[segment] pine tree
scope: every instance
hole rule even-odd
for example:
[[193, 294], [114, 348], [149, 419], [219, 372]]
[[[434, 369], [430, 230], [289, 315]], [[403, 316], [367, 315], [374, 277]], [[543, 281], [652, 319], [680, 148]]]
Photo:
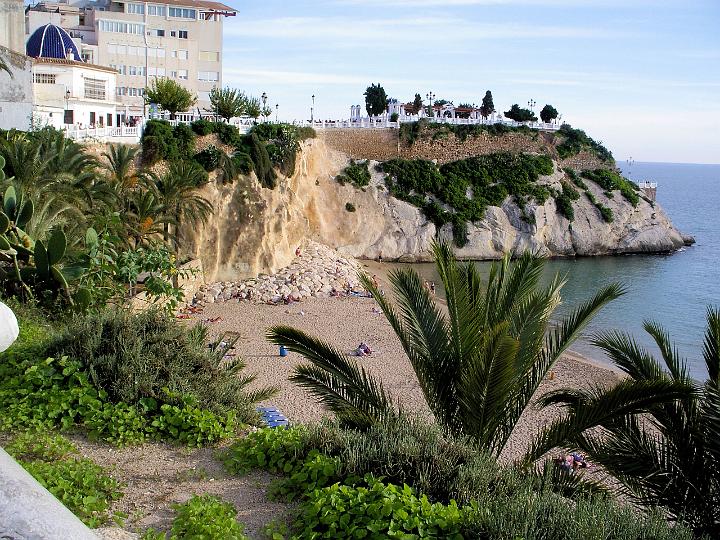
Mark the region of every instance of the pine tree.
[[489, 89], [483, 98], [482, 103], [480, 110], [481, 114], [484, 118], [488, 118], [491, 114], [495, 112], [496, 110], [494, 106], [492, 93]]

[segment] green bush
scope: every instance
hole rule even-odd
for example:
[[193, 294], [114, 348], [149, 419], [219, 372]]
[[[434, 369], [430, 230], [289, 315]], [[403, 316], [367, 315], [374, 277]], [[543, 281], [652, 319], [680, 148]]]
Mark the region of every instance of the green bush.
[[223, 462], [229, 472], [237, 474], [245, 474], [254, 469], [261, 469], [276, 473], [289, 473], [296, 472], [301, 466], [310, 450], [305, 427], [294, 427], [286, 429], [277, 429], [265, 428], [249, 434], [244, 438], [235, 442], [223, 456]]
[[588, 190], [589, 189], [587, 185], [577, 173], [574, 169], [570, 168], [565, 168], [563, 170], [575, 185], [580, 188], [584, 190]]
[[236, 148], [242, 144], [242, 137], [237, 127], [228, 123], [220, 122], [215, 122], [213, 125], [214, 131], [222, 143]]
[[303, 508], [297, 523], [301, 525], [300, 538], [375, 538], [423, 538], [462, 539], [461, 531], [464, 514], [453, 501], [447, 505], [430, 503], [425, 496], [417, 496], [412, 488], [407, 486], [399, 487], [392, 484], [386, 484], [368, 474], [365, 480], [367, 487], [335, 484], [329, 487], [313, 491]]
[[253, 167], [259, 181], [262, 186], [269, 189], [274, 189], [277, 184], [277, 176], [275, 172], [265, 145], [254, 132], [249, 136], [249, 149], [248, 153], [253, 163]]
[[368, 161], [359, 161], [351, 160], [349, 165], [344, 169], [342, 173], [336, 177], [336, 181], [342, 185], [346, 183], [350, 183], [355, 187], [359, 189], [368, 186], [371, 179], [371, 175], [368, 166]]
[[209, 340], [206, 326], [197, 326], [190, 330], [162, 312], [151, 310], [135, 314], [116, 309], [102, 311], [73, 317], [61, 334], [50, 342], [46, 351], [47, 356], [67, 356], [80, 359], [93, 384], [107, 393], [110, 401], [136, 404], [146, 399], [182, 406], [187, 404], [181, 401], [188, 396], [194, 396], [199, 406], [223, 414], [232, 411], [237, 413], [242, 422], [256, 418], [251, 404], [258, 392], [250, 393], [245, 389], [253, 378], [237, 376], [245, 364], [239, 361], [229, 365], [222, 362], [222, 356], [210, 351], [207, 346]]
[[400, 126], [399, 137], [404, 144], [410, 146], [419, 139], [430, 138], [434, 140], [446, 138], [452, 134], [463, 142], [469, 138], [473, 138], [485, 134], [493, 136], [502, 136], [509, 133], [518, 133], [536, 137], [539, 131], [525, 126], [509, 126], [502, 124], [458, 124], [460, 125], [430, 123], [426, 119], [422, 119], [417, 122], [404, 123]]
[[202, 118], [192, 122], [191, 125], [192, 130], [198, 135], [205, 136], [210, 134], [214, 132], [214, 123]]
[[576, 155], [583, 150], [587, 150], [597, 156], [600, 160], [609, 162], [613, 161], [612, 153], [600, 143], [592, 139], [583, 131], [578, 129], [574, 129], [568, 124], [563, 124], [560, 128], [557, 133], [563, 137], [563, 141], [555, 147], [560, 158], [564, 159]]
[[636, 191], [638, 186], [625, 178], [615, 171], [607, 169], [595, 169], [594, 171], [586, 170], [581, 173], [582, 177], [594, 182], [606, 191], [608, 196], [612, 198], [612, 191], [619, 190], [625, 199], [635, 208], [639, 202], [639, 197]]
[[211, 145], [195, 155], [193, 159], [201, 165], [207, 172], [211, 172], [217, 169], [220, 164], [220, 162], [222, 155], [222, 151], [213, 145]]
[[232, 504], [223, 501], [217, 497], [208, 494], [200, 496], [195, 495], [185, 503], [172, 505], [177, 515], [173, 521], [169, 536], [150, 529], [143, 535], [142, 540], [247, 540], [248, 538], [244, 533], [244, 526], [236, 520], [237, 511]]
[[395, 123], [393, 122], [398, 122], [399, 118], [399, 117], [398, 113], [392, 113], [390, 116], [389, 121]]
[[16, 437], [5, 449], [42, 485], [88, 526], [94, 528], [108, 521], [109, 517], [107, 512], [111, 501], [119, 499], [122, 495], [120, 483], [109, 475], [98, 465], [88, 459], [83, 459], [77, 456], [77, 450], [72, 443], [62, 436], [43, 433], [26, 433]]
[[[173, 128], [172, 135], [177, 146], [177, 154], [180, 160], [190, 160], [194, 154], [195, 138], [195, 134], [189, 125], [182, 123], [180, 123]], [[167, 159], [172, 160], [174, 156], [168, 156]]]
[[254, 165], [252, 160], [249, 154], [241, 151], [238, 151], [233, 154], [232, 159], [237, 170], [241, 174], [249, 174], [253, 171]]
[[570, 221], [574, 221], [574, 209], [572, 203], [579, 199], [580, 195], [569, 183], [562, 181], [562, 192], [555, 196], [555, 200], [558, 212]]
[[355, 212], [356, 210], [356, 208], [354, 204], [350, 202], [347, 202], [345, 206], [346, 211], [351, 212]]
[[602, 217], [605, 222], [610, 223], [614, 221], [613, 210], [599, 203], [596, 206], [600, 212]]

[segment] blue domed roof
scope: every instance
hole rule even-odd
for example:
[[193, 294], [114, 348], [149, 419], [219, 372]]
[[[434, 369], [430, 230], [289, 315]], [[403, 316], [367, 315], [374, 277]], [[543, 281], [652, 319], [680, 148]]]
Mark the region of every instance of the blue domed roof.
[[27, 56], [38, 58], [44, 58], [67, 59], [70, 52], [73, 60], [81, 61], [81, 57], [76, 46], [67, 31], [59, 27], [52, 24], [47, 24], [36, 29], [27, 41], [26, 50]]

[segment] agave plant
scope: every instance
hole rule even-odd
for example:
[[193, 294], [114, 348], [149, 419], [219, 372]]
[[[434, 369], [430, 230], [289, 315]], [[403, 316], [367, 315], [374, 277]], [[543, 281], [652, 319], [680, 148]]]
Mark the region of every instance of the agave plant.
[[709, 309], [703, 354], [708, 377], [702, 386], [690, 377], [686, 362], [672, 344], [667, 332], [656, 323], [646, 322], [644, 327], [659, 348], [662, 362], [638, 344], [632, 336], [618, 331], [600, 333], [593, 338], [594, 345], [600, 347], [629, 378], [612, 388], [595, 388], [588, 390], [566, 389], [548, 394], [542, 399], [545, 405], [563, 405], [568, 411], [538, 437], [526, 459], [531, 461], [555, 446], [580, 449], [618, 480], [625, 495], [641, 505], [665, 507], [672, 518], [685, 522], [699, 535], [706, 534], [713, 538], [720, 538], [720, 309]]
[[[541, 382], [560, 356], [573, 342], [592, 318], [603, 306], [623, 293], [622, 287], [615, 284], [606, 287], [555, 325], [549, 324], [561, 300], [560, 292], [565, 282], [557, 276], [545, 288], [539, 284], [544, 264], [543, 258], [527, 253], [512, 264], [508, 256], [493, 266], [485, 286], [474, 264], [458, 264], [448, 244], [433, 246], [435, 261], [446, 292], [447, 310], [443, 309], [426, 290], [420, 277], [414, 270], [394, 270], [389, 277], [397, 300], [397, 307], [385, 298], [367, 276], [362, 276], [363, 285], [373, 294], [398, 337], [414, 370], [428, 406], [441, 426], [450, 434], [469, 437], [498, 457]], [[304, 356], [311, 363], [297, 367], [291, 379], [317, 396], [344, 424], [366, 426], [386, 416], [398, 416], [399, 410], [381, 384], [353, 360], [329, 345], [292, 328], [279, 326], [269, 329], [270, 340]]]

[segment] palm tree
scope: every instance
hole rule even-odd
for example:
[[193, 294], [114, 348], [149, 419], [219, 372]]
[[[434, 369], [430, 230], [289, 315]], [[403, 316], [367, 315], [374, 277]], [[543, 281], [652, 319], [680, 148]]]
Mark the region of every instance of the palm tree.
[[[519, 418], [530, 402], [540, 383], [560, 356], [578, 336], [591, 319], [606, 304], [624, 293], [617, 283], [604, 288], [551, 329], [550, 320], [561, 301], [560, 292], [565, 282], [557, 276], [546, 288], [539, 285], [544, 263], [542, 258], [526, 252], [513, 265], [508, 257], [493, 265], [485, 288], [475, 265], [457, 263], [448, 244], [433, 246], [435, 261], [446, 292], [447, 314], [442, 310], [425, 288], [419, 275], [414, 270], [394, 270], [389, 277], [399, 305], [393, 306], [365, 275], [361, 278], [364, 286], [373, 294], [398, 337], [412, 365], [428, 406], [437, 420], [449, 434], [468, 436], [497, 456], [502, 452]], [[383, 386], [354, 361], [325, 343], [289, 327], [274, 327], [269, 330], [268, 339], [303, 355], [311, 364], [298, 367], [291, 378], [316, 396], [347, 425], [365, 426], [385, 416], [398, 416], [398, 411]]]
[[[161, 177], [155, 177], [155, 182], [160, 201], [162, 203], [165, 222], [164, 233], [164, 240], [169, 244], [172, 238], [176, 251], [178, 246], [178, 230], [182, 224], [196, 225], [206, 223], [213, 211], [212, 204], [205, 198], [198, 194], [198, 190], [207, 180], [207, 173], [196, 162], [180, 161], [171, 164], [168, 172]], [[170, 223], [174, 228], [174, 232], [171, 236]]]
[[118, 186], [124, 192], [132, 189], [137, 185], [139, 176], [135, 166], [135, 161], [138, 149], [129, 145], [119, 144], [115, 145], [111, 145], [108, 151], [102, 154], [106, 161], [102, 166], [111, 184]]
[[594, 345], [600, 347], [629, 378], [610, 389], [598, 388], [583, 391], [567, 389], [547, 394], [543, 399], [544, 405], [559, 404], [567, 407], [567, 413], [551, 425], [538, 437], [527, 457], [529, 462], [556, 446], [581, 450], [618, 480], [625, 495], [641, 505], [665, 507], [672, 518], [687, 523], [699, 535], [706, 534], [713, 538], [720, 538], [720, 309], [708, 309], [703, 355], [707, 371], [707, 379], [702, 387], [690, 377], [686, 365], [663, 328], [654, 322], [646, 322], [644, 328], [651, 335], [661, 354], [662, 364], [628, 334], [616, 331], [600, 333], [593, 338]]

